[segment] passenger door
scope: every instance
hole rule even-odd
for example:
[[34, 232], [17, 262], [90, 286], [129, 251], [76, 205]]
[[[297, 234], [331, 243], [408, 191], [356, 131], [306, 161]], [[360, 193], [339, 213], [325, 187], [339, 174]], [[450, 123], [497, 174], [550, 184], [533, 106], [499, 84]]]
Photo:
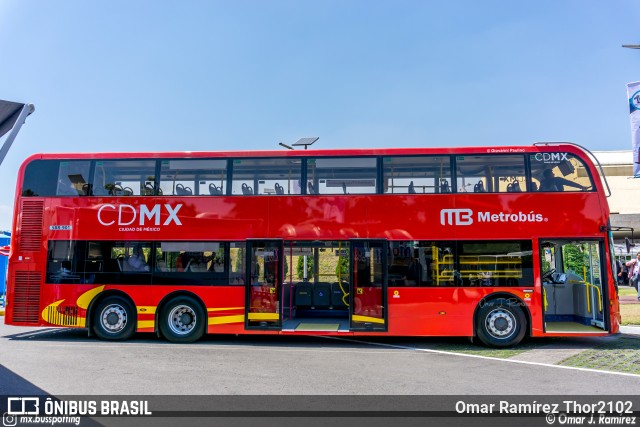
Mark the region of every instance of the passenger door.
[[350, 329], [354, 331], [387, 331], [387, 320], [387, 242], [383, 240], [372, 240], [356, 239], [351, 241], [351, 265], [350, 280], [351, 284], [350, 311]]
[[248, 240], [246, 247], [246, 275], [247, 279], [245, 284], [246, 294], [245, 313], [246, 311], [245, 325], [246, 329], [281, 329], [280, 304], [279, 297], [283, 274], [283, 240]]

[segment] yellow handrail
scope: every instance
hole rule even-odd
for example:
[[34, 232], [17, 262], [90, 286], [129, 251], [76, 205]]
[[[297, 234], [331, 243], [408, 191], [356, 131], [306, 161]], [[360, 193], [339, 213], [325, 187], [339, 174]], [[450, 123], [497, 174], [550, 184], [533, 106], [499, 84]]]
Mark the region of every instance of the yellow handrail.
[[585, 284], [585, 288], [587, 303], [587, 309], [590, 314], [591, 311], [589, 293], [589, 288], [590, 286], [596, 289], [598, 294], [599, 312], [602, 312], [602, 296], [600, 288], [598, 286], [588, 283], [586, 279], [586, 266], [583, 266], [583, 273]]
[[585, 282], [585, 287], [587, 303], [587, 308], [588, 312], [591, 312], [590, 303], [589, 292], [589, 288], [590, 286], [597, 290], [598, 295], [599, 311], [600, 312], [602, 312], [602, 297], [600, 288], [598, 286]]

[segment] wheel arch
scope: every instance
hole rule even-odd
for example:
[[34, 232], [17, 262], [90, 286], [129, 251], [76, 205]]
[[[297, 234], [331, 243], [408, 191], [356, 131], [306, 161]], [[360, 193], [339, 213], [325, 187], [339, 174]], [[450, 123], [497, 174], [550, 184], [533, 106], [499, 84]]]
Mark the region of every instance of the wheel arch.
[[[156, 309], [154, 320], [155, 326], [154, 328], [157, 336], [160, 337], [164, 337], [159, 327], [160, 323], [160, 315], [164, 309], [168, 302], [175, 298], [184, 296], [192, 298], [200, 304], [204, 312], [206, 317], [208, 317], [208, 313], [207, 308], [201, 297], [192, 292], [184, 290], [179, 290], [170, 293], [164, 296], [160, 301]], [[205, 325], [205, 335], [208, 327], [208, 321]]]
[[519, 307], [522, 308], [527, 322], [527, 325], [525, 337], [530, 337], [532, 332], [532, 325], [531, 314], [529, 308], [521, 298], [512, 293], [504, 291], [499, 291], [488, 295], [482, 298], [476, 306], [474, 310], [472, 321], [473, 323], [473, 336], [477, 337], [477, 331], [478, 311], [483, 305], [491, 301], [502, 298], [510, 300], [512, 299], [516, 301]]
[[93, 328], [93, 324], [94, 312], [95, 308], [100, 302], [109, 297], [114, 296], [118, 296], [124, 298], [129, 301], [134, 308], [135, 313], [136, 329], [137, 331], [138, 316], [137, 307], [131, 296], [121, 290], [111, 289], [110, 290], [106, 290], [96, 295], [90, 303], [87, 308], [85, 323], [88, 330], [89, 337], [94, 335]]

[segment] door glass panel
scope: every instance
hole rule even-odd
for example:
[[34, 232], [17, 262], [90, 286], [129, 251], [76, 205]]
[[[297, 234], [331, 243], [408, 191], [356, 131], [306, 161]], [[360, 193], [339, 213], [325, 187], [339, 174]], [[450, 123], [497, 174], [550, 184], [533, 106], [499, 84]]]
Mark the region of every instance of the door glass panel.
[[254, 241], [248, 245], [249, 251], [248, 275], [250, 279], [247, 285], [248, 293], [248, 304], [247, 323], [248, 327], [268, 328], [279, 327], [280, 323], [279, 308], [279, 291], [282, 279], [282, 242]]
[[351, 321], [351, 328], [362, 330], [386, 330], [385, 319], [385, 309], [386, 275], [385, 256], [386, 242], [354, 241], [352, 245], [352, 269], [353, 299]]
[[576, 241], [560, 240], [546, 240], [541, 242], [541, 261], [543, 289], [543, 307], [545, 315], [545, 328], [546, 332], [563, 331], [596, 332], [600, 329], [606, 329], [604, 314], [605, 310], [606, 292], [601, 270], [602, 262], [600, 241], [580, 240]]

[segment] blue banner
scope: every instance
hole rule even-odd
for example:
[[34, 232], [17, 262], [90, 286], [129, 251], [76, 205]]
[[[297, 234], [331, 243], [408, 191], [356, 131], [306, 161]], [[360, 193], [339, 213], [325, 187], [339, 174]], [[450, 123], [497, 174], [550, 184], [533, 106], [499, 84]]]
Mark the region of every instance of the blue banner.
[[640, 178], [640, 82], [627, 83], [627, 93], [629, 101], [630, 113], [630, 119], [632, 138], [633, 164], [633, 175]]

